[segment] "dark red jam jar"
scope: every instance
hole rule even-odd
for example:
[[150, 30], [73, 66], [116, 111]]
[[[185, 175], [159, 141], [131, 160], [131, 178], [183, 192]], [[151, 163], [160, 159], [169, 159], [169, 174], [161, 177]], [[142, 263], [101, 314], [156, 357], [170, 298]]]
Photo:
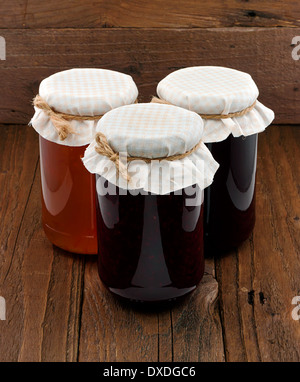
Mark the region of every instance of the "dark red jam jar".
[[[194, 290], [202, 278], [204, 270], [203, 241], [203, 209], [202, 204], [194, 206], [186, 206], [186, 201], [194, 197], [199, 189], [191, 187], [182, 191], [182, 195], [171, 193], [167, 195], [139, 195], [124, 194], [124, 190], [116, 189], [116, 195], [105, 195], [97, 194], [98, 245], [99, 251], [98, 262], [99, 276], [108, 289], [115, 294], [130, 300], [155, 302], [173, 299], [184, 295]], [[97, 174], [98, 190], [103, 180]]]
[[[107, 113], [97, 124], [95, 140], [89, 146], [85, 152], [83, 163], [90, 172], [96, 174], [96, 193], [98, 252], [98, 266], [100, 278], [104, 284], [113, 294], [130, 301], [155, 303], [173, 300], [192, 292], [200, 282], [204, 272], [203, 233], [203, 201], [204, 189], [211, 184], [218, 165], [202, 141], [203, 127], [202, 119], [195, 113], [174, 106], [148, 103], [120, 107]], [[120, 160], [126, 153], [127, 164]]]
[[179, 106], [197, 113], [201, 116], [204, 122], [204, 129], [203, 140], [220, 166], [217, 172], [212, 185], [205, 190], [204, 227], [206, 249], [220, 252], [228, 250], [239, 245], [250, 236], [255, 224], [255, 183], [257, 152], [257, 135], [265, 129], [274, 119], [274, 113], [257, 100], [259, 92], [255, 83], [249, 74], [228, 68], [209, 66], [201, 66], [181, 69], [170, 74], [158, 84], [157, 91], [160, 101]]
[[213, 184], [205, 190], [205, 245], [208, 250], [228, 250], [235, 246], [239, 245], [250, 236], [255, 224], [255, 190], [256, 176], [257, 146], [258, 136], [255, 134], [247, 137], [239, 137], [235, 138], [231, 135], [222, 142], [207, 144], [217, 162], [222, 164], [221, 165], [215, 176]]

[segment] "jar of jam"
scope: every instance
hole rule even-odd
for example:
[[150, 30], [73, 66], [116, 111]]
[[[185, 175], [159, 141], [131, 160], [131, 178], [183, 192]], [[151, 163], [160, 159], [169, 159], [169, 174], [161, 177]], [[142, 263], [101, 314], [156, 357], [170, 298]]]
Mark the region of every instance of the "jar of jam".
[[84, 167], [81, 160], [88, 145], [93, 139], [97, 122], [108, 111], [117, 107], [135, 102], [138, 94], [137, 88], [130, 76], [109, 70], [97, 69], [73, 69], [57, 73], [43, 80], [40, 85], [39, 94], [34, 100], [35, 114], [31, 121], [32, 125], [39, 134], [41, 179], [42, 193], [42, 223], [46, 235], [53, 244], [67, 251], [83, 254], [97, 254], [97, 237], [95, 197], [95, 179]]
[[202, 119], [195, 113], [174, 106], [150, 104], [138, 104], [118, 108], [107, 113], [98, 123], [96, 137], [86, 150], [83, 160], [84, 164], [89, 171], [96, 174], [97, 220], [99, 245], [98, 250], [98, 267], [101, 280], [112, 293], [128, 300], [148, 302], [158, 302], [175, 299], [193, 291], [201, 280], [204, 270], [203, 241], [203, 191], [212, 181], [218, 165], [202, 141], [203, 127]]
[[186, 68], [171, 73], [158, 84], [157, 91], [159, 98], [152, 101], [176, 105], [195, 112], [203, 118], [204, 124], [204, 131], [203, 140], [207, 145], [215, 159], [220, 165], [212, 185], [205, 190], [205, 207], [204, 212], [205, 230], [205, 243], [207, 248], [211, 250], [224, 251], [239, 245], [250, 236], [255, 224], [255, 188], [258, 133], [262, 132], [274, 119], [274, 112], [263, 105], [257, 100], [259, 92], [255, 83], [249, 74], [232, 69], [221, 67], [203, 66]]

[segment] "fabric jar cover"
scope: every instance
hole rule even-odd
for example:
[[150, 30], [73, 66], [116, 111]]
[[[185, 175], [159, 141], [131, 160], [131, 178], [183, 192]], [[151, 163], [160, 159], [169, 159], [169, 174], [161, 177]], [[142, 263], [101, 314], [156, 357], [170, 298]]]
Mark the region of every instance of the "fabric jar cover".
[[[140, 160], [127, 163], [127, 170], [132, 180], [128, 182], [117, 172], [115, 163], [103, 155], [98, 154], [95, 149], [97, 145], [96, 139], [88, 146], [82, 161], [89, 172], [101, 175], [111, 183], [123, 189], [139, 189], [156, 194], [164, 194], [185, 188], [194, 184], [198, 184], [202, 190], [211, 184], [215, 173], [219, 166], [202, 140], [203, 130], [203, 122], [201, 117], [195, 113], [175, 106], [148, 103], [146, 104], [137, 104], [121, 107], [108, 112], [97, 124], [96, 131], [104, 134], [111, 148], [117, 153], [125, 153], [130, 157], [152, 158], [150, 163]], [[197, 149], [190, 154], [181, 159], [170, 161], [164, 159], [160, 161], [155, 159], [185, 153], [197, 146]]]
[[[41, 83], [39, 89], [39, 94], [47, 103], [52, 109], [58, 112], [79, 116], [101, 116], [113, 109], [125, 105], [134, 103], [138, 95], [138, 90], [131, 76], [111, 70], [88, 68], [83, 69], [72, 69], [56, 73], [45, 79]], [[35, 113], [30, 123], [39, 134], [44, 138], [48, 140], [62, 145], [71, 146], [82, 146], [90, 143], [93, 139], [95, 135], [95, 131], [98, 120], [87, 120], [83, 121], [73, 120], [70, 122], [75, 134], [69, 134], [65, 140], [60, 140], [59, 136], [48, 115], [41, 109], [35, 107]]]
[[233, 137], [247, 136], [261, 132], [271, 123], [274, 118], [273, 111], [261, 104], [257, 99], [259, 92], [255, 83], [249, 74], [229, 68], [210, 66], [201, 66], [181, 69], [173, 72], [160, 81], [157, 87], [157, 93], [160, 98], [172, 104], [195, 112], [199, 114], [226, 114], [239, 112], [249, 107], [255, 102], [254, 108], [241, 116], [223, 119], [204, 119], [204, 132], [203, 141], [207, 143], [219, 142], [226, 139], [232, 133]]

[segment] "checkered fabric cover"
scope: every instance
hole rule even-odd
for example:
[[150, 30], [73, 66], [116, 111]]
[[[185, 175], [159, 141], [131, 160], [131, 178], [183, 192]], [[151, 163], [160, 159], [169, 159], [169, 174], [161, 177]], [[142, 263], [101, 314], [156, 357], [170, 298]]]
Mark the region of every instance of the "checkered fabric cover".
[[[170, 74], [161, 81], [157, 87], [157, 92], [158, 96], [174, 105], [190, 110], [200, 114], [226, 114], [241, 111], [252, 105], [257, 98], [259, 94], [258, 88], [250, 75], [246, 73], [229, 68], [209, 66], [200, 66], [181, 69]], [[204, 142], [215, 142], [224, 140], [232, 133], [235, 137], [243, 135], [248, 136], [262, 131], [271, 123], [274, 118], [274, 113], [269, 109], [264, 106], [257, 100], [255, 107], [244, 116], [231, 118], [220, 120], [204, 120]]]
[[[39, 92], [40, 96], [53, 108], [57, 111], [74, 115], [93, 116], [102, 115], [111, 110], [120, 106], [134, 103], [138, 95], [138, 90], [131, 76], [110, 70], [89, 68], [91, 69], [73, 69], [59, 72], [43, 80], [40, 85]], [[56, 131], [54, 127], [45, 113], [35, 107], [35, 114], [31, 122], [32, 125], [40, 135], [49, 140], [60, 144], [72, 146], [78, 146], [89, 144], [93, 138], [95, 133], [96, 122], [92, 121], [72, 121], [72, 126], [77, 134], [70, 134], [68, 138], [64, 141], [60, 141]]]
[[[135, 189], [141, 188], [146, 191], [158, 194], [162, 194], [181, 189], [197, 183], [203, 189], [211, 184], [218, 166], [204, 143], [192, 154], [180, 160], [159, 162], [154, 159], [184, 153], [196, 146], [202, 138], [203, 132], [203, 122], [201, 117], [197, 114], [175, 106], [149, 103], [147, 104], [137, 104], [121, 107], [108, 112], [98, 123], [96, 131], [104, 134], [114, 151], [120, 153], [125, 153], [129, 156], [153, 158], [155, 162], [149, 163], [142, 163], [129, 162], [128, 170], [134, 181], [128, 184], [122, 177], [117, 176], [115, 165], [109, 160], [95, 151], [96, 141], [92, 142], [85, 152], [83, 163], [90, 172], [100, 174], [112, 183], [124, 188]], [[168, 175], [159, 180], [149, 181], [152, 174], [159, 171], [158, 166], [162, 166]], [[186, 176], [181, 176], [184, 168]], [[200, 161], [203, 166], [198, 166]]]

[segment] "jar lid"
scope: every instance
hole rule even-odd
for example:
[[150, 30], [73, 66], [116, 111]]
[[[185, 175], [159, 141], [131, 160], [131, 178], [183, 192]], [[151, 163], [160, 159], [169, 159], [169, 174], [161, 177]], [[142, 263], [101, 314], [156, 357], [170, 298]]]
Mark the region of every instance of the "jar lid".
[[[40, 85], [39, 90], [39, 98], [43, 104], [35, 102], [35, 114], [31, 121], [32, 125], [39, 134], [46, 139], [61, 144], [71, 146], [78, 146], [89, 144], [92, 140], [95, 134], [95, 128], [98, 121], [105, 113], [120, 106], [134, 103], [138, 95], [138, 90], [131, 76], [111, 70], [87, 68], [85, 69], [73, 69], [59, 72], [43, 80]], [[66, 118], [73, 132], [62, 138], [58, 133], [55, 116], [51, 115], [52, 111], [56, 113], [59, 118]]]
[[[124, 106], [109, 112], [98, 122], [96, 129], [96, 137], [86, 150], [82, 161], [89, 172], [101, 175], [111, 183], [123, 189], [138, 189], [157, 194], [163, 194], [175, 191], [196, 184], [203, 189], [211, 184], [218, 165], [213, 158], [210, 152], [202, 141], [203, 129], [203, 122], [200, 116], [193, 112], [175, 106], [146, 103]], [[128, 162], [124, 164], [130, 180], [126, 179], [118, 170], [116, 163], [122, 155]]]
[[[249, 74], [229, 68], [212, 66], [200, 66], [198, 67], [191, 67], [178, 70], [170, 74], [158, 83], [157, 90], [158, 96], [169, 103], [195, 112], [203, 116], [204, 122], [204, 136], [203, 138], [205, 142], [217, 142], [226, 139], [231, 133], [236, 137], [243, 135], [248, 136], [262, 131], [271, 123], [274, 118], [273, 111], [262, 105], [257, 99], [259, 92], [255, 83]], [[233, 115], [228, 118], [229, 114]]]

